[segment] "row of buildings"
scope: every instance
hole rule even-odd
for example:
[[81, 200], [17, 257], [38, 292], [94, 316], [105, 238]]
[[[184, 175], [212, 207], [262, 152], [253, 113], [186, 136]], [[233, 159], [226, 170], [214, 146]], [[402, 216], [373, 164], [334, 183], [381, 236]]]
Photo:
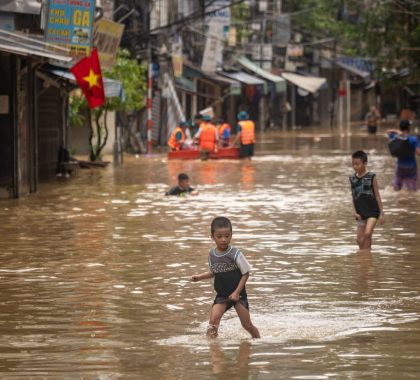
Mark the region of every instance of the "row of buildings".
[[385, 90], [374, 77], [374, 61], [367, 59], [343, 56], [336, 38], [326, 38], [301, 32], [294, 26], [293, 16], [282, 9], [282, 0], [249, 0], [245, 1], [215, 0], [153, 0], [148, 2], [133, 0], [129, 1], [115, 0], [117, 18], [124, 14], [127, 7], [135, 16], [124, 18], [125, 28], [122, 45], [130, 50], [139, 60], [151, 62], [150, 75], [153, 79], [153, 109], [149, 117], [146, 112], [141, 114], [137, 124], [146, 139], [147, 118], [152, 119], [154, 143], [165, 144], [169, 132], [178, 119], [191, 119], [199, 112], [211, 109], [215, 116], [220, 117], [235, 125], [238, 111], [247, 110], [261, 131], [270, 128], [286, 130], [317, 125], [334, 128], [348, 128], [351, 122], [362, 121], [372, 105], [380, 106], [383, 117], [393, 120], [397, 118], [401, 108], [407, 108], [417, 97], [417, 92], [410, 92], [404, 87]]
[[[94, 19], [107, 18], [123, 24], [125, 28], [121, 43], [139, 62], [148, 64], [149, 80], [148, 107], [127, 118], [116, 118], [121, 121], [116, 127], [116, 134], [124, 136], [124, 129], [130, 129], [129, 135], [152, 139], [155, 144], [164, 145], [172, 129], [180, 119], [192, 119], [194, 115], [205, 110], [235, 125], [237, 112], [245, 109], [256, 122], [259, 130], [274, 128], [283, 130], [321, 125], [337, 128], [345, 128], [353, 121], [362, 120], [370, 105], [377, 104], [380, 96], [384, 116], [395, 119], [399, 111], [415, 99], [418, 93], [401, 88], [392, 92], [381, 91], [380, 84], [373, 78], [373, 62], [339, 55], [335, 38], [321, 38], [298, 32], [293, 26], [293, 17], [282, 9], [282, 0], [96, 0], [94, 4]], [[87, 129], [77, 132], [70, 128], [68, 114], [68, 94], [76, 86], [68, 75], [68, 68], [76, 61], [69, 50], [55, 45], [45, 40], [47, 11], [52, 0], [13, 0], [0, 7], [0, 89], [0, 197], [15, 197], [37, 191], [38, 183], [55, 175], [59, 147], [76, 148], [78, 154], [86, 153], [87, 148], [85, 136], [90, 133]], [[112, 135], [107, 143], [110, 151], [115, 145]], [[85, 30], [82, 24], [77, 32], [81, 39]], [[76, 4], [90, 4], [93, 0], [87, 0]], [[123, 120], [135, 120], [126, 126]]]

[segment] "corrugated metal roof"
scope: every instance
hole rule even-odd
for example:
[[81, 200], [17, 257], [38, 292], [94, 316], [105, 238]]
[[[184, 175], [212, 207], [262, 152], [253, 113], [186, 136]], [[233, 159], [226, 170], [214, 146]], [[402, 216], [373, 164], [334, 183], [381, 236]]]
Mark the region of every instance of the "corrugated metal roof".
[[0, 29], [0, 50], [14, 54], [28, 56], [34, 56], [52, 59], [63, 62], [70, 62], [74, 59], [68, 55], [69, 50], [67, 49], [46, 43], [38, 36], [30, 35], [22, 33], [12, 32]]
[[238, 64], [239, 62], [242, 66], [267, 80], [277, 83], [281, 83], [280, 82], [284, 83], [286, 81], [281, 77], [273, 74], [267, 71], [256, 65], [256, 64], [245, 57], [241, 56], [238, 60]]
[[281, 77], [271, 73], [268, 71], [260, 67], [256, 64], [243, 56], [238, 59], [238, 63], [246, 69], [271, 82], [275, 83], [276, 92], [281, 93], [286, 91], [286, 84], [285, 80]]
[[7, 12], [19, 13], [30, 14], [40, 14], [41, 8], [41, 3], [36, 0], [1, 0], [0, 5], [0, 11]]

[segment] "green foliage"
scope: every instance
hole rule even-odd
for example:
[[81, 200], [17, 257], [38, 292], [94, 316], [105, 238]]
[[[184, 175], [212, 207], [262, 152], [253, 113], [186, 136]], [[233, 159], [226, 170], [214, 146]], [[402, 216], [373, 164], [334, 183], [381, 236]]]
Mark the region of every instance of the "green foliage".
[[75, 95], [71, 95], [69, 100], [70, 110], [70, 124], [73, 126], [83, 126], [85, 121], [85, 114], [84, 116], [83, 111], [87, 106], [86, 99], [82, 96]]
[[[120, 81], [122, 83], [125, 97], [121, 100], [119, 97], [107, 98], [105, 104], [89, 111], [86, 99], [80, 91], [75, 91], [70, 97], [70, 121], [72, 126], [83, 125], [87, 119], [91, 133], [89, 139], [90, 159], [93, 161], [102, 159], [102, 151], [106, 144], [108, 136], [108, 129], [106, 123], [106, 115], [108, 111], [133, 111], [142, 109], [145, 106], [144, 101], [147, 88], [147, 67], [141, 65], [134, 59], [130, 59], [130, 53], [126, 50], [120, 49], [117, 56], [116, 62], [110, 71], [103, 71], [104, 77]], [[85, 115], [89, 115], [86, 119]], [[102, 122], [102, 115], [104, 117]]]
[[338, 53], [372, 59], [376, 67], [378, 77], [391, 76], [396, 80], [395, 74], [402, 68], [411, 68], [412, 78], [416, 78], [420, 73], [420, 52], [418, 48], [420, 44], [420, 1], [403, 0], [395, 1], [368, 0], [364, 1], [346, 0], [302, 0], [298, 2], [293, 0], [285, 0], [283, 4], [283, 11], [292, 13], [292, 23], [294, 31], [301, 31], [307, 36], [307, 40], [314, 40], [327, 37], [335, 38]]
[[125, 111], [133, 111], [142, 109], [145, 105], [144, 101], [147, 88], [147, 67], [144, 65], [140, 65], [135, 59], [131, 59], [129, 51], [121, 48], [118, 53], [116, 62], [110, 71], [105, 71], [104, 76], [108, 78], [117, 80], [121, 82], [123, 86], [125, 95], [124, 103], [118, 98], [107, 99], [108, 106], [108, 110]]

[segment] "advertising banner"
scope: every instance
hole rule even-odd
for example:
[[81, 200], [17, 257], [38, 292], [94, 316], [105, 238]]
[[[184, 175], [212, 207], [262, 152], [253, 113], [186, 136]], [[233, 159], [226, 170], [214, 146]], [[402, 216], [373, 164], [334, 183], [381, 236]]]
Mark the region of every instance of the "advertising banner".
[[95, 22], [94, 27], [93, 35], [94, 45], [98, 50], [101, 67], [107, 69], [111, 69], [115, 62], [116, 56], [120, 43], [124, 29], [124, 25], [112, 21], [107, 19], [100, 19], [99, 21]]
[[172, 61], [174, 76], [177, 78], [182, 77], [183, 73], [183, 65], [182, 44], [182, 39], [178, 36], [177, 35], [172, 45]]
[[82, 57], [90, 55], [92, 44], [92, 34], [95, 6], [95, 0], [49, 0], [47, 18], [47, 27], [45, 33], [45, 38], [47, 42], [64, 46], [70, 50], [70, 55], [76, 57]]

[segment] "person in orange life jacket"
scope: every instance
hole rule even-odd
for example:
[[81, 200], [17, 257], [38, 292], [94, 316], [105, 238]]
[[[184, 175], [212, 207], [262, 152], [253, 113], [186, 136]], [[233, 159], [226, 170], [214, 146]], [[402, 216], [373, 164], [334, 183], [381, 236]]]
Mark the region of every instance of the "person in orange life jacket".
[[216, 124], [217, 130], [218, 128], [219, 142], [221, 147], [225, 147], [229, 146], [230, 140], [231, 126], [227, 123], [225, 123], [223, 119], [217, 119]]
[[238, 120], [237, 131], [237, 135], [232, 143], [232, 147], [240, 139], [240, 158], [246, 158], [250, 159], [254, 154], [255, 132], [255, 125], [253, 121], [249, 120], [249, 114], [245, 111], [240, 111], [237, 116]]
[[182, 146], [185, 141], [186, 137], [185, 131], [188, 124], [182, 120], [177, 127], [175, 127], [168, 141], [168, 145], [172, 151], [178, 151], [182, 149]]
[[218, 148], [218, 135], [217, 128], [211, 123], [211, 119], [210, 115], [203, 115], [203, 121], [200, 125], [200, 127], [194, 138], [198, 144], [202, 160], [206, 160], [211, 152], [217, 152]]

